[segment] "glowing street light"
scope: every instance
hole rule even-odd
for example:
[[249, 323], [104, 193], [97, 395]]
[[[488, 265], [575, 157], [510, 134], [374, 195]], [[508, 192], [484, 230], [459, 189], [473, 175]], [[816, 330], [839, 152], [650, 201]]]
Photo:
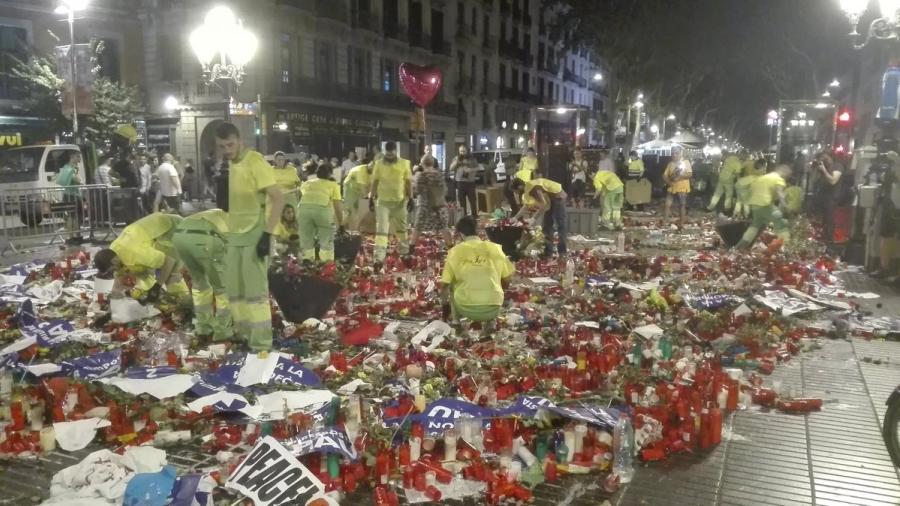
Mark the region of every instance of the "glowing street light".
[[72, 94], [72, 127], [73, 139], [77, 142], [79, 129], [77, 107], [77, 69], [75, 49], [74, 21], [76, 12], [86, 9], [90, 0], [62, 0], [53, 12], [59, 15], [65, 15], [69, 26], [70, 44], [69, 52]]
[[872, 39], [887, 40], [897, 39], [900, 34], [900, 0], [878, 0], [881, 17], [877, 17], [871, 22], [865, 40], [858, 30], [858, 23], [867, 9], [870, 0], [839, 0], [840, 6], [847, 16], [852, 28], [851, 36], [854, 49], [863, 49]]
[[834, 78], [829, 84], [828, 86], [832, 88], [836, 88], [840, 87], [840, 83], [838, 79], [836, 78]]
[[651, 133], [656, 134], [658, 134], [660, 130], [658, 125], [656, 124], [652, 124], [650, 128]]
[[202, 66], [204, 76], [209, 83], [219, 85], [226, 96], [226, 121], [230, 116], [231, 85], [240, 86], [245, 75], [245, 67], [253, 57], [258, 45], [256, 36], [244, 28], [242, 23], [228, 7], [218, 6], [210, 10], [204, 18], [204, 23], [190, 34], [189, 41], [194, 52]]
[[170, 110], [174, 110], [178, 108], [179, 104], [179, 103], [176, 97], [170, 95], [165, 99], [164, 104], [165, 109]]
[[676, 116], [674, 114], [670, 114], [666, 119], [670, 121], [672, 121], [676, 120]]
[[596, 72], [593, 76], [593, 81], [598, 82], [603, 80], [603, 77], [601, 73], [600, 72]]

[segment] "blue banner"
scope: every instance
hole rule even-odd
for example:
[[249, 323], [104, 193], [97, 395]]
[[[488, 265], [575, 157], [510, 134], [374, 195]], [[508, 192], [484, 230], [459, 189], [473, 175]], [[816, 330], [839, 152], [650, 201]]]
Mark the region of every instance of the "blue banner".
[[322, 428], [298, 435], [282, 443], [286, 448], [291, 451], [294, 456], [301, 456], [316, 452], [339, 454], [350, 460], [356, 460], [358, 455], [356, 450], [346, 434], [343, 430], [336, 428]]
[[88, 356], [65, 361], [60, 364], [64, 372], [78, 379], [82, 379], [91, 380], [114, 376], [120, 371], [121, 365], [121, 349], [117, 349], [109, 352], [101, 352]]
[[280, 357], [273, 374], [269, 381], [269, 385], [282, 384], [300, 385], [316, 387], [321, 385], [321, 380], [314, 372], [291, 360], [283, 356]]
[[529, 396], [520, 396], [513, 405], [505, 408], [497, 409], [496, 416], [514, 416], [534, 417], [540, 408], [547, 409], [556, 406], [553, 402], [543, 397]]
[[167, 366], [161, 366], [159, 367], [132, 367], [126, 370], [125, 375], [127, 378], [136, 379], [154, 379], [161, 378], [177, 373], [177, 367]]
[[36, 325], [38, 320], [34, 309], [32, 299], [28, 299], [20, 304], [16, 314], [17, 322], [19, 327], [32, 325]]
[[[427, 405], [424, 412], [410, 415], [406, 418], [411, 422], [419, 422], [428, 434], [441, 434], [447, 429], [455, 426], [455, 420], [463, 416], [470, 416], [476, 418], [488, 418], [499, 416], [496, 409], [484, 408], [472, 403], [455, 399], [440, 399]], [[385, 426], [396, 426], [403, 422], [404, 417], [396, 417], [384, 420]]]
[[43, 260], [35, 260], [30, 262], [22, 263], [11, 266], [8, 270], [8, 274], [20, 276], [26, 276], [32, 272], [41, 270], [46, 266], [47, 262]]
[[23, 336], [35, 339], [39, 347], [54, 347], [66, 341], [69, 334], [75, 330], [73, 325], [67, 321], [58, 319], [45, 322], [40, 322], [33, 325], [28, 325], [20, 326], [20, 330]]

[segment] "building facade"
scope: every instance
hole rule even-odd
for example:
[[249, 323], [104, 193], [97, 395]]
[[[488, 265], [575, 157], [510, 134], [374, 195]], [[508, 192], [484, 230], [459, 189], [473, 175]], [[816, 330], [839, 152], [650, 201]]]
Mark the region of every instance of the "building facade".
[[[60, 132], [53, 132], [46, 120], [34, 116], [25, 106], [25, 90], [10, 73], [17, 60], [26, 61], [33, 56], [43, 56], [53, 59], [56, 45], [69, 45], [69, 28], [64, 15], [54, 14], [57, 4], [56, 0], [0, 0], [0, 139], [15, 139], [14, 143], [4, 142], [0, 149], [20, 144], [53, 141]], [[91, 2], [89, 15], [78, 16], [73, 27], [76, 44], [102, 41], [104, 48], [97, 62], [103, 76], [130, 85], [143, 84], [142, 60], [133, 56], [143, 54], [140, 23], [133, 15], [133, 2], [126, 0], [96, 0]]]

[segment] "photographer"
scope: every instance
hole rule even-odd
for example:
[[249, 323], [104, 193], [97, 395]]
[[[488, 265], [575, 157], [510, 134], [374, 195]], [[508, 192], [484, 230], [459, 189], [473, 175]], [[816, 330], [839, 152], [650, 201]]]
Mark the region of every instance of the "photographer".
[[840, 166], [836, 164], [829, 155], [820, 152], [811, 165], [816, 178], [815, 187], [815, 193], [818, 197], [823, 227], [823, 239], [827, 244], [834, 241], [834, 212], [838, 204], [839, 197], [838, 192], [842, 174]]

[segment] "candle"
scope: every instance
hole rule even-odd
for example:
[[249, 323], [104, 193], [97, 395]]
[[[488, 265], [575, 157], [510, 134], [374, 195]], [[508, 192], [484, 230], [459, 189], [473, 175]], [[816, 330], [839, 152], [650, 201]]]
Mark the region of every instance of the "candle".
[[525, 463], [526, 467], [530, 467], [536, 463], [537, 459], [535, 455], [524, 445], [518, 447], [517, 456]]
[[44, 417], [44, 409], [42, 404], [39, 404], [32, 407], [29, 412], [29, 419], [31, 426], [31, 431], [41, 431], [43, 427]]
[[509, 479], [513, 481], [518, 481], [521, 474], [522, 468], [522, 463], [518, 461], [512, 461], [509, 468], [508, 475]]
[[568, 450], [566, 457], [566, 462], [572, 462], [574, 457], [575, 449], [575, 431], [570, 427], [564, 430], [564, 439], [565, 445]]
[[12, 371], [8, 370], [4, 370], [0, 375], [0, 397], [4, 398], [8, 398], [11, 396], [13, 384], [13, 376]]
[[40, 445], [44, 452], [50, 452], [56, 449], [56, 437], [54, 428], [52, 426], [48, 426], [44, 427], [40, 430]]
[[574, 431], [574, 441], [573, 450], [575, 454], [582, 453], [583, 447], [584, 439], [587, 433], [587, 425], [583, 423], [580, 423], [575, 426]]
[[445, 452], [444, 457], [444, 461], [456, 461], [457, 445], [457, 441], [458, 435], [456, 429], [447, 429], [444, 433], [444, 448]]
[[414, 462], [418, 461], [420, 457], [422, 441], [421, 437], [417, 436], [413, 436], [409, 438], [410, 454], [410, 461]]

